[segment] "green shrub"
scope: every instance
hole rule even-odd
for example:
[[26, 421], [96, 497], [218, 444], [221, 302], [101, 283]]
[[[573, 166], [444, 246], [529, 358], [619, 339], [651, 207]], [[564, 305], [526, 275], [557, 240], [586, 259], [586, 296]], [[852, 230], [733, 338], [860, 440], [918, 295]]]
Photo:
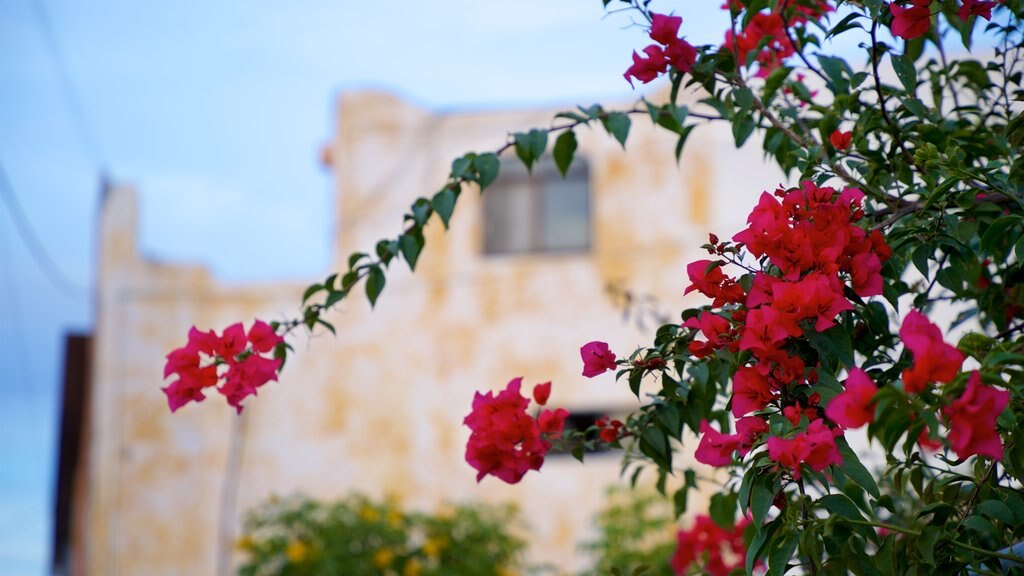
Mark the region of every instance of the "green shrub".
[[322, 502], [303, 496], [272, 498], [248, 514], [238, 546], [247, 556], [240, 570], [240, 576], [330, 576], [390, 575], [399, 576], [510, 576], [524, 571], [523, 553], [526, 543], [513, 533], [519, 524], [518, 512], [512, 506], [460, 505], [434, 514], [406, 511], [393, 501], [375, 502], [359, 494], [336, 502]]

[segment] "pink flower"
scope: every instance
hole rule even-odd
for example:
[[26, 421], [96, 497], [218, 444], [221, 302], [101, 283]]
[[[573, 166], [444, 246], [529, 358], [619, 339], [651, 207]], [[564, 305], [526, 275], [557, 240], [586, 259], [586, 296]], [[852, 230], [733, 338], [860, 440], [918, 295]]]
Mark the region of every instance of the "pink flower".
[[994, 7], [1000, 3], [999, 1], [967, 0], [963, 0], [963, 4], [956, 14], [965, 22], [971, 15], [979, 15], [987, 20], [991, 20], [991, 12]]
[[816, 420], [810, 424], [805, 432], [801, 432], [789, 439], [784, 439], [777, 437], [769, 437], [766, 443], [768, 450], [769, 458], [792, 470], [794, 478], [799, 479], [801, 475], [800, 466], [804, 463], [817, 472], [822, 472], [829, 466], [835, 464], [841, 464], [842, 460], [834, 439], [841, 432], [828, 429], [822, 420]]
[[830, 142], [835, 149], [839, 151], [843, 151], [849, 148], [852, 138], [852, 131], [841, 131], [837, 129], [830, 134]]
[[617, 419], [608, 420], [608, 418], [600, 418], [594, 424], [600, 429], [599, 434], [599, 438], [603, 441], [610, 444], [628, 434], [623, 423]]
[[598, 341], [593, 341], [584, 345], [579, 349], [584, 366], [582, 375], [589, 378], [599, 375], [609, 370], [613, 370], [617, 367], [616, 360], [616, 355], [610, 351], [607, 343]]
[[739, 345], [739, 350], [751, 350], [756, 354], [769, 353], [778, 348], [778, 345], [790, 335], [782, 322], [782, 315], [775, 309], [768, 307], [763, 307], [748, 311], [746, 323]]
[[700, 423], [701, 440], [695, 452], [695, 459], [699, 462], [712, 466], [725, 466], [732, 463], [732, 453], [740, 449], [741, 439], [740, 435], [730, 435], [724, 434], [714, 429], [705, 420]]
[[271, 380], [275, 380], [283, 360], [261, 355], [272, 351], [283, 339], [272, 327], [257, 319], [247, 334], [241, 323], [230, 325], [219, 337], [214, 331], [204, 332], [192, 327], [189, 332], [187, 345], [168, 354], [163, 377], [176, 375], [177, 379], [163, 389], [172, 412], [191, 401], [199, 402], [206, 398], [202, 389], [217, 386], [223, 379], [223, 384], [216, 388], [238, 412], [242, 411], [241, 401], [249, 395], [254, 395], [259, 387]]
[[[489, 474], [511, 484], [519, 482], [527, 471], [540, 469], [550, 445], [541, 435], [542, 431], [539, 423], [526, 412], [529, 402], [520, 392], [522, 378], [515, 378], [509, 382], [504, 390], [495, 395], [491, 392], [485, 394], [475, 393], [471, 412], [463, 421], [472, 431], [466, 450], [466, 461], [478, 471], [477, 482]], [[552, 429], [558, 425], [558, 414], [547, 417], [547, 425]]]
[[864, 371], [858, 368], [852, 368], [845, 384], [845, 390], [833, 398], [826, 409], [826, 416], [841, 427], [849, 429], [857, 428], [874, 420], [874, 405], [873, 398], [878, 389], [876, 385]]
[[938, 327], [931, 323], [926, 316], [912, 309], [904, 320], [900, 330], [900, 336], [906, 346], [913, 354], [914, 364], [902, 373], [905, 390], [909, 393], [920, 393], [929, 382], [949, 382], [957, 375], [964, 359], [963, 355], [954, 347], [943, 341], [941, 332]]
[[268, 324], [260, 320], [256, 320], [253, 325], [249, 330], [247, 336], [248, 341], [252, 344], [254, 351], [261, 353], [266, 353], [270, 352], [279, 344], [283, 342], [283, 338], [275, 332], [273, 328]]
[[682, 39], [677, 39], [668, 45], [665, 51], [666, 58], [670, 65], [682, 72], [690, 72], [697, 58], [697, 51], [695, 47], [688, 42]]
[[[674, 573], [681, 576], [688, 573], [694, 563], [700, 562], [700, 572], [712, 576], [725, 576], [744, 566], [746, 559], [746, 551], [743, 541], [743, 533], [751, 520], [747, 517], [736, 523], [732, 530], [727, 531], [717, 525], [706, 514], [696, 517], [694, 526], [689, 530], [680, 530], [677, 535], [677, 547], [670, 561], [670, 565]], [[706, 555], [706, 561], [701, 561]]]
[[738, 368], [733, 378], [733, 388], [732, 413], [735, 417], [740, 418], [750, 413], [764, 409], [775, 396], [771, 386], [770, 380], [756, 369], [748, 366]]
[[647, 57], [641, 57], [634, 51], [632, 56], [633, 60], [633, 64], [628, 68], [624, 74], [625, 79], [629, 82], [632, 87], [633, 83], [631, 77], [640, 81], [645, 84], [651, 82], [667, 70], [668, 64], [664, 50], [660, 47], [655, 45], [651, 45], [642, 50]]
[[754, 416], [749, 416], [738, 419], [736, 423], [737, 434], [740, 439], [740, 455], [744, 457], [761, 437], [769, 432], [769, 426], [766, 420], [760, 417]]
[[546, 404], [549, 398], [551, 390], [551, 381], [536, 385], [533, 390], [533, 396], [534, 400], [537, 404], [542, 406]]
[[545, 410], [540, 413], [538, 417], [538, 424], [541, 432], [547, 434], [554, 436], [561, 436], [564, 426], [565, 420], [570, 414], [567, 410], [560, 408], [555, 410]]
[[650, 33], [650, 37], [657, 42], [663, 45], [668, 45], [678, 39], [678, 31], [683, 19], [677, 16], [671, 16], [662, 14], [652, 13], [652, 20]]
[[951, 446], [959, 458], [963, 459], [973, 455], [985, 456], [997, 460], [1002, 459], [1004, 452], [1000, 437], [995, 427], [997, 419], [1009, 402], [1009, 392], [982, 384], [980, 373], [974, 370], [969, 379], [965, 390], [960, 398], [941, 410], [948, 420], [950, 429], [949, 440]]
[[913, 39], [923, 35], [931, 28], [931, 14], [930, 5], [933, 0], [912, 0], [912, 6], [908, 8], [903, 8], [894, 3], [889, 5], [890, 11], [894, 18], [891, 27], [891, 33], [906, 40]]

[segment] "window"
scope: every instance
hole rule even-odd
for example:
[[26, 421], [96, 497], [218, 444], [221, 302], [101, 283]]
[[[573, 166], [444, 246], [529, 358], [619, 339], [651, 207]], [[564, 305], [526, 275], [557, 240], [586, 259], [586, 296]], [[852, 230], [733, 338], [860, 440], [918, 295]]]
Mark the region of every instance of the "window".
[[554, 252], [586, 252], [590, 246], [590, 208], [587, 164], [580, 158], [575, 159], [564, 180], [548, 155], [535, 165], [531, 175], [519, 161], [503, 162], [498, 180], [484, 194], [484, 254], [491, 255]]

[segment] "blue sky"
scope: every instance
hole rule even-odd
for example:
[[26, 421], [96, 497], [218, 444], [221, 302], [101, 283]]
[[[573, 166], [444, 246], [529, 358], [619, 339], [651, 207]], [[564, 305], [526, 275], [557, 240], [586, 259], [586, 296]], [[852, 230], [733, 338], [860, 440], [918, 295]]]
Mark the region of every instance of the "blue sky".
[[[342, 91], [363, 88], [388, 89], [432, 109], [473, 109], [560, 103], [567, 105], [631, 97], [622, 75], [632, 49], [645, 46], [643, 35], [622, 15], [604, 18], [600, 0], [455, 0], [370, 2], [253, 0], [242, 2], [0, 0], [0, 161], [25, 215], [66, 280], [58, 289], [39, 269], [16, 230], [7, 208], [0, 209], [0, 573], [12, 576], [44, 574], [48, 564], [63, 334], [91, 329], [95, 230], [101, 172], [114, 181], [136, 184], [141, 196], [143, 253], [165, 261], [202, 262], [227, 281], [318, 277], [328, 264], [332, 185], [318, 162], [318, 149], [332, 134], [335, 97]], [[687, 14], [691, 42], [718, 42], [726, 18], [710, 3]], [[663, 3], [662, 11], [684, 5]]]

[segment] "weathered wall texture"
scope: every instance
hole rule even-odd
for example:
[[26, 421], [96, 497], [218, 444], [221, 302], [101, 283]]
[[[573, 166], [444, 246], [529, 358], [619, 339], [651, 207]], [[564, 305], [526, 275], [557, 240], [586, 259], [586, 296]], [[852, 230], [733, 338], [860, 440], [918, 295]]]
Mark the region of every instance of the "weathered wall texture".
[[[300, 491], [328, 499], [356, 490], [376, 496], [395, 495], [413, 507], [434, 508], [448, 500], [518, 501], [531, 528], [533, 558], [574, 570], [587, 562], [576, 546], [588, 538], [607, 486], [617, 482], [620, 464], [616, 456], [594, 456], [584, 467], [567, 457], [549, 458], [543, 469], [511, 487], [489, 477], [478, 485], [462, 454], [469, 431], [461, 425], [475, 390], [501, 389], [510, 378], [524, 375], [526, 384], [553, 380], [552, 405], [575, 409], [631, 409], [637, 401], [608, 374], [591, 380], [580, 377], [579, 345], [594, 339], [606, 340], [622, 355], [651, 338], [651, 332], [624, 321], [604, 290], [610, 281], [659, 299], [664, 310], [679, 309], [687, 262], [702, 257], [699, 248], [713, 229], [725, 236], [738, 229], [759, 191], [776, 186], [782, 176], [763, 165], [759, 151], [735, 152], [727, 128], [697, 129], [678, 166], [673, 158], [674, 140], [650, 129], [647, 117], [636, 117], [626, 153], [602, 131], [581, 130], [579, 154], [588, 160], [591, 186], [592, 248], [588, 254], [487, 257], [482, 254], [482, 204], [474, 190], [464, 192], [447, 235], [435, 221], [428, 230], [428, 245], [415, 276], [396, 262], [376, 311], [355, 297], [330, 316], [339, 335], [292, 339], [296, 350], [281, 378], [247, 401], [243, 424], [220, 397], [170, 414], [160, 387], [164, 355], [184, 343], [190, 325], [219, 330], [234, 322], [295, 317], [303, 285], [293, 284], [225, 286], [195, 267], [158, 265], [136, 255], [136, 199], [129, 189], [111, 189], [103, 212], [88, 498], [89, 540], [85, 543], [90, 575], [215, 575], [222, 532], [222, 484], [231, 441], [242, 441], [242, 461], [236, 508], [228, 508], [227, 532], [236, 531], [242, 513], [271, 495]], [[336, 265], [340, 268], [351, 251], [371, 249], [377, 239], [395, 234], [411, 199], [431, 193], [444, 182], [450, 160], [466, 151], [494, 149], [509, 131], [550, 124], [551, 111], [434, 115], [382, 93], [358, 93], [341, 99], [336, 138], [329, 148], [337, 179]], [[681, 459], [693, 459], [690, 445]]]

